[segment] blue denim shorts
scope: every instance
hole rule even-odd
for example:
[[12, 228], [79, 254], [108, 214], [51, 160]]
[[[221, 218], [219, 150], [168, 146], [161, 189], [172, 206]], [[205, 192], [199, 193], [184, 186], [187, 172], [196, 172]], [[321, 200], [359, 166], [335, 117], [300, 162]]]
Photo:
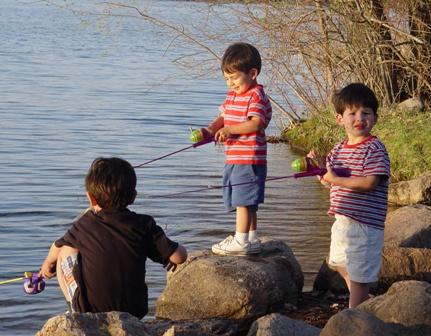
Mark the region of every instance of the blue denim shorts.
[[224, 205], [227, 211], [234, 211], [238, 206], [250, 207], [257, 211], [258, 209], [258, 204], [263, 203], [264, 201], [265, 180], [267, 175], [267, 165], [239, 164], [226, 164], [223, 173], [223, 185], [227, 187], [223, 187], [223, 197]]

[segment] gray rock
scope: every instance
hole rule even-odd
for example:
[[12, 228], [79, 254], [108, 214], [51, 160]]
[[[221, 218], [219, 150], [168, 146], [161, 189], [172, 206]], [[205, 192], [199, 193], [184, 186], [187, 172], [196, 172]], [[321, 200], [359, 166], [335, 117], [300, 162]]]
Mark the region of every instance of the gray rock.
[[276, 313], [267, 315], [260, 318], [253, 323], [247, 335], [248, 336], [318, 336], [320, 332], [320, 329], [313, 326], [307, 324], [301, 321], [293, 320], [286, 316]]
[[369, 313], [356, 309], [348, 309], [340, 312], [330, 318], [320, 334], [320, 336], [392, 336], [396, 335], [396, 330], [393, 326], [386, 323]]
[[189, 259], [174, 272], [168, 276], [167, 286], [156, 302], [156, 317], [174, 320], [216, 318], [248, 319], [253, 320], [270, 312], [288, 301], [294, 302], [301, 293], [303, 285], [303, 275], [301, 269], [290, 248], [280, 241], [262, 238], [263, 251], [260, 255], [247, 257], [219, 256], [209, 251], [204, 251], [191, 253]]
[[150, 334], [154, 336], [230, 336], [245, 335], [250, 326], [250, 322], [246, 323], [237, 320], [221, 319], [190, 320], [175, 321], [156, 319], [154, 320], [146, 320], [146, 326]]
[[431, 204], [431, 172], [427, 172], [417, 178], [409, 181], [404, 181], [396, 183], [392, 183], [389, 185], [388, 196], [388, 202], [399, 205], [410, 205], [418, 203], [427, 204]]
[[423, 103], [420, 98], [419, 98], [413, 97], [415, 98], [409, 98], [398, 104], [397, 109], [404, 112], [412, 112], [419, 111], [423, 110], [424, 106]]
[[385, 322], [396, 323], [406, 326], [427, 326], [431, 328], [431, 284], [419, 281], [402, 281], [394, 284], [389, 288], [388, 292], [383, 295], [370, 299], [358, 306], [358, 308], [375, 316]]
[[78, 313], [66, 314], [56, 316], [48, 320], [40, 331], [35, 336], [150, 336], [146, 328], [144, 323], [135, 317], [127, 313], [121, 312], [110, 312], [108, 313], [86, 313], [82, 314]]
[[421, 205], [415, 205], [402, 207], [388, 214], [385, 225], [385, 246], [415, 247], [416, 248], [431, 248], [431, 206]]

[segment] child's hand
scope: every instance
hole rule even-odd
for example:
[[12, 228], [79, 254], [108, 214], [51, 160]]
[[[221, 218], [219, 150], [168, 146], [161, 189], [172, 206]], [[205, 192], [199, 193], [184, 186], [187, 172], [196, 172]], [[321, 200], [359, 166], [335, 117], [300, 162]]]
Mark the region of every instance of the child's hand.
[[49, 263], [46, 259], [43, 263], [39, 273], [39, 276], [43, 276], [45, 278], [49, 279], [55, 276], [56, 274], [56, 262]]
[[165, 267], [167, 271], [171, 271], [174, 272], [176, 270], [177, 266], [178, 265], [170, 261], [168, 263], [164, 265], [164, 269]]
[[328, 162], [328, 164], [326, 164], [327, 173], [324, 175], [322, 179], [326, 182], [332, 184], [334, 184], [335, 180], [338, 176], [331, 167]]
[[326, 163], [326, 162], [325, 158], [320, 157], [315, 151], [313, 148], [306, 156], [312, 159], [316, 162], [317, 162], [318, 166], [322, 168], [325, 167]]
[[218, 142], [223, 142], [227, 140], [231, 135], [230, 127], [226, 126], [217, 131], [215, 135], [215, 140]]

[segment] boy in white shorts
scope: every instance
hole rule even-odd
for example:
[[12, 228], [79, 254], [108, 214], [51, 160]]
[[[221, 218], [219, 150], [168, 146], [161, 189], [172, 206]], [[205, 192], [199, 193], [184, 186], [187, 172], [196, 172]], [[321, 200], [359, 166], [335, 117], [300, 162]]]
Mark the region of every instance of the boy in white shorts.
[[[327, 173], [320, 179], [322, 183], [330, 188], [330, 206], [328, 214], [335, 216], [335, 221], [332, 227], [329, 262], [345, 280], [350, 292], [349, 308], [353, 308], [368, 299], [370, 284], [377, 281], [381, 263], [384, 224], [387, 211], [387, 196], [390, 173], [390, 164], [388, 155], [383, 143], [370, 133], [377, 120], [378, 101], [373, 91], [362, 83], [352, 83], [333, 95], [332, 102], [335, 108], [337, 124], [344, 127], [347, 138], [334, 146], [326, 159]], [[348, 170], [348, 177], [339, 176], [334, 172], [338, 169]], [[313, 150], [308, 156], [315, 157]]]

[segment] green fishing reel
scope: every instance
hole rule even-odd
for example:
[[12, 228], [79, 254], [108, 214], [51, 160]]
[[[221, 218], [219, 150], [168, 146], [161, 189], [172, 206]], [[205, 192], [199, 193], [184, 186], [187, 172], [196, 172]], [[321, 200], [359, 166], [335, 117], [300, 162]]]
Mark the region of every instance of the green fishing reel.
[[319, 167], [318, 163], [314, 159], [307, 157], [303, 157], [294, 160], [291, 165], [292, 170], [296, 172], [305, 172], [310, 171]]
[[202, 131], [201, 129], [197, 129], [193, 130], [194, 129], [190, 128], [189, 140], [194, 143], [200, 142], [200, 141], [204, 140], [204, 136]]

